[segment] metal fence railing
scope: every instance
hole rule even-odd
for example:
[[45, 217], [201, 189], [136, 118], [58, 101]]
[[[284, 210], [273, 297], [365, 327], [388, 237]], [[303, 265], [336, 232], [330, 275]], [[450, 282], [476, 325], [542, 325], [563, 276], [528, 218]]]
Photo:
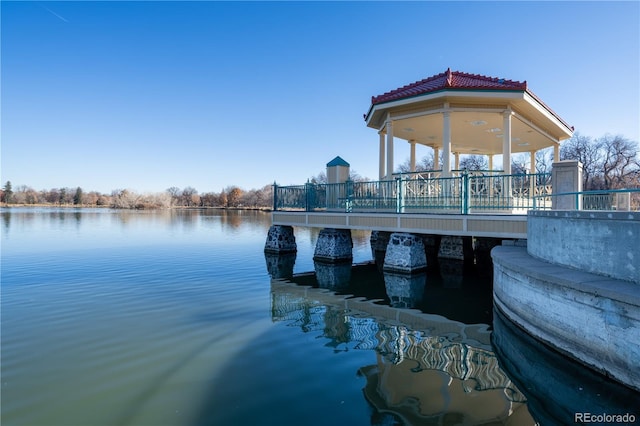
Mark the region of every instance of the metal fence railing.
[[532, 208], [538, 210], [551, 210], [556, 205], [560, 205], [559, 200], [562, 200], [562, 209], [567, 208], [578, 210], [607, 211], [640, 211], [640, 188], [633, 188], [629, 189], [595, 190], [590, 191], [572, 192], [538, 195], [533, 196], [534, 204]]
[[535, 197], [545, 197], [551, 194], [550, 174], [503, 175], [484, 172], [464, 173], [451, 177], [442, 177], [435, 173], [403, 174], [392, 180], [319, 184], [308, 183], [304, 185], [288, 186], [279, 186], [274, 183], [274, 210], [333, 211], [360, 212], [384, 212], [405, 213], [438, 212], [465, 214], [491, 211], [506, 212], [534, 208]]

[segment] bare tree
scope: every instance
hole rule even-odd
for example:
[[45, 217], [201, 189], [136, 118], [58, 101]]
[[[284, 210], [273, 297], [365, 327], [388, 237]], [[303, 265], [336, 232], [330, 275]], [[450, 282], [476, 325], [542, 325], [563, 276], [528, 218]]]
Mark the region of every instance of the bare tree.
[[488, 170], [488, 161], [486, 157], [481, 155], [465, 155], [460, 161], [459, 165], [460, 169], [473, 170]]
[[619, 135], [615, 136], [607, 135], [596, 141], [602, 152], [602, 171], [605, 189], [613, 189], [622, 188], [628, 185], [637, 174], [640, 167], [640, 162], [638, 158], [638, 144]]
[[594, 181], [602, 169], [601, 147], [599, 142], [593, 141], [590, 137], [581, 135], [578, 131], [570, 139], [562, 144], [560, 152], [560, 160], [577, 160], [582, 163], [583, 171], [583, 189], [592, 189], [596, 186]]

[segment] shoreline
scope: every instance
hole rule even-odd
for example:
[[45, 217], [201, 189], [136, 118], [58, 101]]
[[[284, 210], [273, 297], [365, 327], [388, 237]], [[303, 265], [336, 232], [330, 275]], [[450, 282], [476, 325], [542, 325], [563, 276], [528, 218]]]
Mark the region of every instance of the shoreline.
[[131, 210], [227, 210], [258, 211], [271, 212], [273, 208], [263, 207], [214, 207], [210, 206], [198, 207], [176, 206], [166, 207], [142, 208], [121, 208], [109, 206], [91, 205], [84, 205], [62, 204], [58, 205], [46, 204], [9, 204], [1, 203], [0, 208], [5, 209], [11, 209], [15, 208], [19, 209], [26, 208], [39, 208], [62, 209], [107, 209], [128, 211]]

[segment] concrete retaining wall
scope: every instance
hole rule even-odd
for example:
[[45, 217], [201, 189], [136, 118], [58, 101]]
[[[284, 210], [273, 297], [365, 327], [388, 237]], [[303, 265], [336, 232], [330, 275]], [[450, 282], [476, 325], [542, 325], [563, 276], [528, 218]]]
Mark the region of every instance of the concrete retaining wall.
[[640, 212], [600, 212], [578, 211], [530, 211], [528, 217], [528, 252], [533, 256], [551, 263], [570, 267], [597, 274], [633, 282], [640, 285]]
[[544, 262], [529, 255], [526, 248], [514, 246], [500, 246], [493, 249], [492, 254], [494, 266], [494, 300], [497, 307], [511, 320], [533, 336], [577, 360], [635, 389], [640, 391], [640, 302], [640, 294], [637, 284], [627, 281], [617, 280]]

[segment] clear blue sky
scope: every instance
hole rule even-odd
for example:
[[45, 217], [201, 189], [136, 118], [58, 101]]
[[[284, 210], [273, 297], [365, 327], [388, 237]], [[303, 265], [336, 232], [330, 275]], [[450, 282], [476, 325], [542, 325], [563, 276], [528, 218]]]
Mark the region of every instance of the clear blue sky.
[[[81, 186], [85, 190], [109, 191], [120, 188], [157, 192], [172, 186], [191, 186], [202, 192], [217, 191], [233, 183], [245, 189], [259, 188], [276, 180], [280, 184], [302, 183], [322, 170], [333, 157], [340, 154], [361, 175], [377, 179], [378, 134], [365, 126], [362, 116], [370, 108], [370, 97], [450, 69], [528, 82], [529, 88], [581, 134], [597, 138], [609, 132], [639, 141], [640, 99], [640, 4], [636, 2], [352, 2], [32, 2], [1, 2], [1, 114], [2, 159], [1, 181], [41, 189]], [[396, 162], [401, 162], [409, 156], [408, 144], [396, 143]]]

